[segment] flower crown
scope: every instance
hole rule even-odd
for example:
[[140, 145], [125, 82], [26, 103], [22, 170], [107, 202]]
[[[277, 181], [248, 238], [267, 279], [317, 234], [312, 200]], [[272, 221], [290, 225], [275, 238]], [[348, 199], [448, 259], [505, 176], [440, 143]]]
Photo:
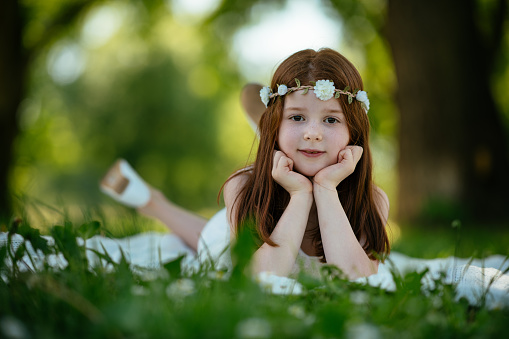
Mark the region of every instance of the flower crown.
[[305, 95], [311, 88], [313, 90], [317, 98], [324, 101], [331, 99], [332, 97], [337, 98], [342, 94], [348, 96], [348, 103], [351, 104], [354, 98], [361, 103], [367, 114], [368, 112], [370, 103], [366, 92], [357, 89], [349, 93], [350, 87], [346, 85], [345, 89], [341, 90], [336, 89], [333, 82], [329, 80], [319, 80], [315, 82], [309, 82], [314, 86], [308, 85], [301, 85], [299, 79], [295, 78], [297, 86], [288, 88], [286, 85], [278, 85], [277, 93], [272, 93], [271, 88], [267, 86], [262, 88], [260, 91], [260, 96], [262, 101], [265, 105], [267, 107], [271, 99], [278, 96], [283, 96], [295, 91], [303, 90]]

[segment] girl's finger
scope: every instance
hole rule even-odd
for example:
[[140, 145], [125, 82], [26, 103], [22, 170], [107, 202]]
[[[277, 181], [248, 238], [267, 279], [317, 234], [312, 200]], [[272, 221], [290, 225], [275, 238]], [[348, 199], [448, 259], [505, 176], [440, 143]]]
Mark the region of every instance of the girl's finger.
[[285, 165], [289, 170], [290, 171], [294, 170], [293, 169], [293, 160], [290, 158], [285, 156], [284, 159], [286, 163]]
[[279, 160], [278, 167], [279, 169], [283, 169], [287, 168], [290, 172], [292, 170], [293, 166], [293, 160], [288, 157], [283, 153], [282, 154]]
[[355, 163], [359, 163], [357, 162], [361, 159], [363, 152], [363, 148], [359, 146], [353, 146], [351, 150], [352, 150], [352, 152]]
[[346, 148], [339, 152], [338, 159], [338, 163], [342, 162], [344, 160], [349, 160], [353, 158], [353, 156], [351, 150], [348, 148]]
[[274, 151], [273, 168], [273, 172], [275, 171], [278, 165], [280, 160], [283, 155], [283, 152], [279, 151]]
[[352, 154], [354, 162], [357, 163], [360, 159], [363, 153], [363, 149], [361, 146], [353, 145], [349, 145], [345, 147], [345, 150], [350, 150]]

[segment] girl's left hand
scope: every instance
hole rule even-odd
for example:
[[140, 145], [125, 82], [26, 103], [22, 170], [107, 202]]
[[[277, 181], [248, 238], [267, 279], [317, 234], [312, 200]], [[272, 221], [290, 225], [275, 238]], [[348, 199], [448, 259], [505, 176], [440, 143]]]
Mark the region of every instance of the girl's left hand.
[[314, 176], [313, 181], [317, 184], [329, 190], [335, 190], [339, 183], [354, 172], [355, 168], [363, 153], [363, 148], [359, 146], [346, 146], [345, 149], [341, 150], [338, 155], [338, 163], [329, 166], [322, 169]]

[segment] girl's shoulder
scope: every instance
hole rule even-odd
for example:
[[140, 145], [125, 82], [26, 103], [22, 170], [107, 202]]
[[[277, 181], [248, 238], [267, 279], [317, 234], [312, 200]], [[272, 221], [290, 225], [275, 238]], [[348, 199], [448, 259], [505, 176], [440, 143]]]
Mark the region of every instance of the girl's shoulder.
[[236, 229], [234, 226], [236, 224], [235, 220], [236, 212], [236, 203], [238, 198], [241, 191], [245, 186], [252, 172], [252, 167], [246, 167], [232, 174], [228, 179], [224, 185], [223, 189], [223, 193], [224, 201], [228, 218], [228, 222], [230, 226], [230, 237], [232, 241], [235, 239]]
[[224, 185], [224, 189], [223, 191], [225, 203], [226, 206], [232, 206], [239, 193], [245, 185], [250, 176], [252, 172], [252, 166], [248, 166], [237, 171], [230, 176]]
[[379, 187], [373, 184], [373, 199], [379, 213], [384, 223], [384, 225], [388, 223], [387, 222], [389, 215], [390, 204], [389, 201], [387, 194]]

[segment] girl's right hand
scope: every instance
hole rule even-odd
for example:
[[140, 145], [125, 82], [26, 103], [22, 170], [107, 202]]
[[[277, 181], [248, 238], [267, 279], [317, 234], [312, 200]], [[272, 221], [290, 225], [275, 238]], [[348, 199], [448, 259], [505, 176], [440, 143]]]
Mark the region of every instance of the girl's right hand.
[[275, 151], [274, 154], [272, 174], [273, 179], [287, 191], [291, 196], [298, 193], [311, 193], [313, 189], [312, 183], [309, 179], [302, 175], [298, 173], [293, 171], [293, 160], [287, 157], [285, 153], [281, 151]]

